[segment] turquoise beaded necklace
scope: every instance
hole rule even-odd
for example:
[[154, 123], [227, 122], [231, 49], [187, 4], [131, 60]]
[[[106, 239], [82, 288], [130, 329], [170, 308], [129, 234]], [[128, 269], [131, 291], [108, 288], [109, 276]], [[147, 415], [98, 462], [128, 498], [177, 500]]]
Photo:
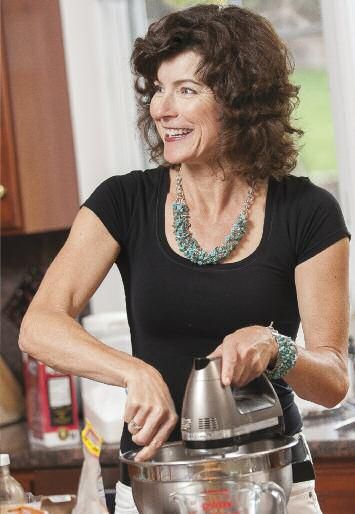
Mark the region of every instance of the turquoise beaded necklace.
[[182, 182], [182, 178], [180, 168], [176, 175], [176, 200], [173, 204], [173, 227], [175, 236], [179, 249], [187, 259], [199, 265], [216, 264], [230, 255], [231, 253], [238, 244], [246, 232], [248, 223], [248, 213], [255, 197], [255, 182], [251, 185], [247, 193], [247, 196], [243, 203], [242, 209], [225, 240], [223, 244], [208, 252], [204, 250], [190, 232], [190, 216], [189, 209], [186, 203]]

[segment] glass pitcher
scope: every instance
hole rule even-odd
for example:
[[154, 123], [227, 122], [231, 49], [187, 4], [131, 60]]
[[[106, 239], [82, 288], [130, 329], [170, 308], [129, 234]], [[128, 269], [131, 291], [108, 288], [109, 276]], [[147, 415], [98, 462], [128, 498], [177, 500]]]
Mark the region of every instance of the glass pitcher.
[[[194, 482], [177, 490], [177, 491], [171, 494], [171, 500], [178, 504], [180, 514], [286, 514], [286, 500], [282, 488], [273, 482], [257, 484], [249, 481], [235, 481], [231, 480], [219, 481], [214, 480], [212, 481], [204, 481]], [[268, 495], [267, 501], [261, 501], [264, 495]]]

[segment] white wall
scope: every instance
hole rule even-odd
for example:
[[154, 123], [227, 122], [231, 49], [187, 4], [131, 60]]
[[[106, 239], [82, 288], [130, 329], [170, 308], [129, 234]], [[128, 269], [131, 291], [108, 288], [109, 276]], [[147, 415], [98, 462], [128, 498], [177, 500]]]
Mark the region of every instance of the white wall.
[[[60, 0], [66, 62], [77, 165], [80, 200], [84, 201], [98, 184], [111, 175], [125, 173], [133, 169], [143, 169], [145, 165], [142, 149], [135, 128], [135, 106], [129, 65], [129, 61], [133, 36], [130, 21], [130, 10], [134, 9], [139, 12], [134, 13], [137, 20], [142, 19], [141, 26], [144, 27], [145, 14], [144, 9], [137, 9], [140, 0]], [[115, 266], [92, 298], [91, 307], [92, 313], [124, 309], [124, 294], [121, 279]]]
[[[340, 201], [347, 223], [348, 227], [352, 234], [354, 241], [355, 235], [355, 99], [354, 95], [355, 79], [355, 2], [351, 0], [336, 1], [332, 0], [322, 0], [323, 31], [326, 51], [326, 58], [328, 68], [336, 146], [339, 178]], [[355, 315], [355, 245], [353, 240], [351, 244], [350, 282], [351, 288], [352, 311]]]

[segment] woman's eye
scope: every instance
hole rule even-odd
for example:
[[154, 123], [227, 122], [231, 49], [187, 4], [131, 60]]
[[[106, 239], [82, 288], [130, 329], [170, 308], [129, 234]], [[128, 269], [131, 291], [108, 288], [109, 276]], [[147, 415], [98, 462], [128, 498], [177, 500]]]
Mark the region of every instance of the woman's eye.
[[197, 92], [191, 88], [187, 87], [182, 87], [181, 89], [181, 93], [186, 94], [194, 94]]

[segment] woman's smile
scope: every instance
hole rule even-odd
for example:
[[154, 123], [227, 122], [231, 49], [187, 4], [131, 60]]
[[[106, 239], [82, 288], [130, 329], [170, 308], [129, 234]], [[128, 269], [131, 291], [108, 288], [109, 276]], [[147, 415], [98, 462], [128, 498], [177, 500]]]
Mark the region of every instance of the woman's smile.
[[187, 138], [188, 136], [192, 134], [193, 130], [194, 129], [166, 128], [165, 127], [165, 132], [164, 141], [168, 143], [177, 142]]

